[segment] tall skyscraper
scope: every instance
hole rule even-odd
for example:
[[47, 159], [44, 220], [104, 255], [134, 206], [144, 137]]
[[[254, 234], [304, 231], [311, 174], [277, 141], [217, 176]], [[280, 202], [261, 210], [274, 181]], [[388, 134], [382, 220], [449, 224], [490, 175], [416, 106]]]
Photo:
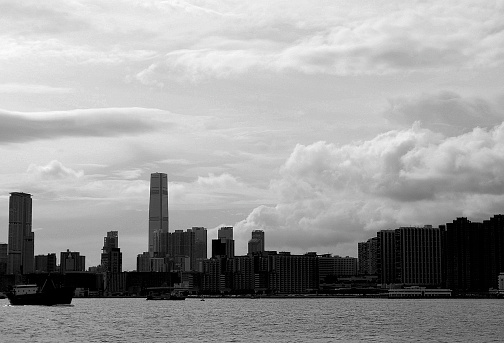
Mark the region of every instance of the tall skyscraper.
[[168, 200], [168, 187], [167, 174], [163, 173], [152, 173], [150, 181], [150, 191], [149, 214], [149, 237], [148, 241], [149, 247], [149, 253], [152, 258], [160, 251], [166, 251], [166, 247], [161, 246], [163, 241], [164, 240], [158, 238], [164, 233], [168, 233], [169, 229]]
[[0, 243], [0, 275], [3, 275], [7, 273], [8, 253], [8, 244], [4, 243]]
[[8, 253], [8, 274], [26, 274], [34, 272], [34, 234], [32, 231], [32, 200], [30, 194], [14, 192], [10, 194], [9, 207], [9, 230]]
[[264, 231], [262, 230], [255, 230], [252, 232], [252, 236], [248, 243], [248, 254], [252, 254], [258, 252], [263, 252], [265, 249], [264, 235]]
[[110, 272], [117, 273], [122, 272], [122, 254], [118, 245], [118, 231], [109, 231], [104, 239], [104, 245], [102, 250], [101, 259], [101, 265], [104, 272]]
[[195, 261], [200, 261], [206, 259], [207, 259], [207, 229], [204, 227], [192, 227], [191, 231], [195, 233], [195, 242], [194, 257]]

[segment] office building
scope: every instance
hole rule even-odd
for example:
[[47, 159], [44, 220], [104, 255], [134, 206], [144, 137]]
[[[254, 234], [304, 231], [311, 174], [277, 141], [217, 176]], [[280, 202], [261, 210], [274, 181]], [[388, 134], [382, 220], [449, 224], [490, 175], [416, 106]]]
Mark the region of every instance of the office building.
[[8, 250], [8, 274], [26, 274], [34, 272], [34, 234], [32, 231], [32, 199], [30, 194], [16, 192], [10, 193], [9, 206], [9, 227]]
[[199, 265], [202, 261], [208, 258], [207, 253], [207, 229], [203, 227], [191, 227], [190, 231], [194, 232], [195, 236], [194, 249], [194, 255], [193, 257], [194, 261], [193, 270], [200, 270]]
[[262, 230], [255, 230], [253, 231], [252, 232], [252, 236], [250, 240], [248, 242], [248, 254], [260, 253], [265, 251], [265, 244], [264, 231]]
[[383, 230], [377, 233], [377, 269], [379, 281], [383, 286], [393, 284], [398, 284], [410, 286], [427, 286], [438, 287], [443, 285], [444, 279], [444, 271], [442, 254], [443, 252], [443, 241], [444, 229], [440, 228], [433, 228], [430, 224], [423, 227], [403, 227], [393, 230]]
[[[150, 182], [149, 220], [148, 235], [149, 253], [151, 257], [166, 254], [166, 248], [162, 243], [161, 234], [169, 232], [168, 196], [168, 183], [167, 174], [163, 173], [153, 173], [152, 172]], [[156, 234], [158, 238], [156, 240]]]
[[79, 252], [72, 252], [68, 250], [60, 253], [60, 272], [62, 273], [80, 271], [85, 271], [85, 256], [81, 256]]
[[379, 282], [383, 285], [392, 284], [396, 282], [396, 261], [395, 230], [382, 230], [377, 233], [377, 270], [378, 278]]
[[0, 243], [0, 275], [3, 275], [7, 273], [8, 253], [8, 244], [4, 243]]
[[369, 239], [365, 242], [358, 242], [358, 275], [377, 275], [377, 267], [378, 241], [377, 236]]
[[54, 253], [50, 253], [46, 255], [36, 255], [35, 258], [35, 272], [38, 273], [51, 273], [57, 271], [57, 261], [56, 254]]
[[325, 254], [318, 257], [319, 275], [319, 280], [322, 282], [327, 281], [329, 277], [335, 278], [342, 277], [346, 277], [357, 276], [358, 262], [357, 258], [353, 257], [348, 257], [333, 256], [330, 254]]
[[218, 239], [212, 240], [212, 258], [219, 257], [225, 257], [230, 258], [234, 257], [234, 246], [233, 231], [233, 227], [221, 227], [218, 231]]
[[106, 272], [118, 273], [122, 272], [122, 254], [118, 245], [118, 231], [109, 231], [104, 239], [104, 245], [102, 249], [101, 260], [102, 271]]
[[442, 252], [443, 247], [442, 244], [444, 230], [427, 225], [423, 227], [402, 227], [395, 230], [396, 240], [396, 283], [407, 285], [428, 286], [437, 287], [443, 285]]
[[463, 293], [468, 292], [486, 292], [491, 288], [497, 289], [498, 285], [498, 276], [504, 269], [504, 215], [494, 215], [496, 216], [482, 222], [472, 222], [464, 217], [458, 218], [451, 223], [446, 223], [446, 271], [447, 287], [457, 292]]

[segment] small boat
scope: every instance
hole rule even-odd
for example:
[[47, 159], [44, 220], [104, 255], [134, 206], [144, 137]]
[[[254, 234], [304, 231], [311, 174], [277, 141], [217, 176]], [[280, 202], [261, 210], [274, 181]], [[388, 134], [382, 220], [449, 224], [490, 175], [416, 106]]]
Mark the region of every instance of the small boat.
[[152, 293], [147, 296], [146, 300], [185, 300], [186, 298], [184, 295], [178, 292], [172, 292], [168, 293]]
[[29, 284], [15, 285], [6, 295], [9, 300], [11, 305], [44, 305], [49, 306], [62, 304], [66, 305], [71, 304], [75, 289], [74, 287], [56, 287], [52, 281], [53, 280], [46, 280], [44, 284], [41, 288], [34, 284]]

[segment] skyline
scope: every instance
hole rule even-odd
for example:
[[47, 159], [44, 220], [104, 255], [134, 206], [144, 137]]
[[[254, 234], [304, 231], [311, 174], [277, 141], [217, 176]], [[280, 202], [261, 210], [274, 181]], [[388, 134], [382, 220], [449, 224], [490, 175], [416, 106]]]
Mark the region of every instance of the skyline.
[[0, 150], [4, 161], [0, 167], [0, 241], [8, 241], [8, 194], [17, 191], [33, 194], [33, 231], [35, 235], [35, 254], [80, 249], [90, 266], [99, 264], [103, 234], [109, 231], [120, 231], [124, 270], [134, 269], [136, 255], [147, 250], [149, 176], [156, 171], [169, 174], [170, 231], [205, 226], [211, 242], [220, 226], [233, 226], [237, 255], [245, 253], [252, 230], [265, 230], [268, 249], [301, 253], [308, 251], [357, 256], [357, 245], [379, 230], [407, 225], [438, 225], [462, 216], [478, 222], [504, 210], [504, 91], [500, 75], [504, 74], [504, 2], [442, 1], [321, 1], [317, 7], [307, 1], [246, 2], [220, 1], [58, 1], [48, 4], [31, 1], [20, 3], [8, 0], [3, 3], [0, 63]]

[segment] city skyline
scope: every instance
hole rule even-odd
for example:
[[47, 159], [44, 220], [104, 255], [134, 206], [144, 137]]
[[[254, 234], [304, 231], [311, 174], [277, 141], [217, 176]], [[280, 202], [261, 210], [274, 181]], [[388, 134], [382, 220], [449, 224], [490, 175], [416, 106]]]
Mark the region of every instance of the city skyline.
[[7, 243], [9, 192], [20, 191], [33, 195], [33, 231], [36, 238], [35, 255], [78, 249], [91, 265], [98, 265], [104, 232], [120, 231], [124, 270], [134, 270], [136, 255], [148, 249], [149, 175], [157, 170], [169, 174], [170, 230], [207, 227], [210, 244], [220, 227], [233, 226], [237, 255], [245, 254], [252, 230], [265, 231], [268, 249], [301, 253], [311, 251], [357, 257], [357, 245], [381, 229], [444, 223], [463, 216], [478, 222], [504, 210], [504, 91], [500, 75], [504, 73], [503, 7], [501, 2], [443, 1], [376, 1], [352, 0], [322, 1], [316, 6], [307, 0], [238, 2], [228, 1], [121, 1], [117, 2], [85, 1], [36, 3], [7, 0], [3, 4], [0, 64], [0, 151], [0, 241]]

